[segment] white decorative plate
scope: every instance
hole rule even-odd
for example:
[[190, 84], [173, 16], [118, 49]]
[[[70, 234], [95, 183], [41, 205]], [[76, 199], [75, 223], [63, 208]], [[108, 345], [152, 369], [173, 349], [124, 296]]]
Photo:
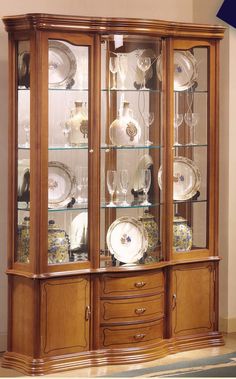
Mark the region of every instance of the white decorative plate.
[[[174, 91], [183, 91], [193, 86], [196, 81], [198, 75], [197, 68], [197, 62], [194, 56], [188, 51], [179, 51], [175, 50], [174, 53]], [[162, 81], [162, 55], [158, 55], [156, 67], [157, 67], [157, 74], [160, 81]]]
[[66, 206], [70, 202], [72, 198], [75, 194], [76, 188], [76, 178], [68, 166], [60, 162], [56, 161], [52, 161], [48, 163], [48, 208], [56, 208]]
[[148, 154], [144, 154], [146, 155], [141, 156], [138, 163], [137, 167], [135, 171], [133, 183], [133, 188], [136, 192], [137, 191], [143, 188], [141, 186], [142, 181], [141, 174], [142, 174], [142, 170], [150, 168], [153, 164], [153, 160], [151, 156]]
[[60, 41], [54, 40], [50, 40], [49, 43], [48, 66], [49, 64], [48, 73], [49, 87], [51, 88], [64, 87], [71, 86], [77, 68], [76, 59], [71, 49], [64, 43]]
[[110, 251], [118, 261], [125, 263], [135, 263], [141, 258], [148, 247], [148, 238], [146, 230], [144, 228], [142, 223], [133, 217], [120, 217], [111, 224], [108, 230], [107, 235], [107, 246]]
[[[191, 160], [185, 157], [174, 157], [173, 176], [174, 183], [173, 190], [173, 200], [183, 201], [187, 200], [191, 198], [196, 194], [200, 187], [201, 177], [199, 169], [195, 163]], [[162, 165], [158, 172], [158, 183], [160, 188], [162, 189]]]
[[72, 250], [77, 249], [82, 245], [87, 245], [88, 219], [88, 213], [86, 212], [82, 212], [76, 216], [73, 220], [71, 224], [71, 229], [70, 238], [71, 248]]

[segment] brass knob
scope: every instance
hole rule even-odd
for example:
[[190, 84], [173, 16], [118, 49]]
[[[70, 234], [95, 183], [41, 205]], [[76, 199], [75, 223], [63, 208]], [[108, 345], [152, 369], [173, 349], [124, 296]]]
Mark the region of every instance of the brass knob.
[[141, 340], [147, 335], [145, 334], [137, 334], [133, 336], [135, 340]]
[[143, 314], [146, 310], [146, 308], [137, 308], [136, 307], [135, 312], [137, 315]]
[[146, 284], [147, 283], [142, 281], [140, 282], [136, 282], [135, 285], [136, 288], [141, 288], [145, 286]]

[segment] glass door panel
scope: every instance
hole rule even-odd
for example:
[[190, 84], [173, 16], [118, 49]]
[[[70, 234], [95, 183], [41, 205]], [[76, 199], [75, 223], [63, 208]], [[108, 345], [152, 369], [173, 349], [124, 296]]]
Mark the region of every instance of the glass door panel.
[[174, 50], [174, 85], [173, 143], [174, 154], [173, 175], [173, 198], [174, 202], [173, 207], [173, 251], [176, 253], [191, 252], [208, 247], [208, 233], [207, 229], [208, 219], [208, 141], [209, 137], [208, 128], [208, 122], [209, 118], [208, 109], [209, 96], [208, 91], [208, 47], [195, 47], [187, 50]]
[[101, 51], [102, 73], [101, 96], [101, 236], [100, 267], [111, 266], [121, 267], [125, 265], [156, 263], [163, 259], [161, 244], [161, 222], [162, 206], [159, 187], [157, 180], [157, 173], [162, 161], [162, 84], [158, 77], [157, 70], [157, 63], [161, 48], [161, 40], [156, 38], [133, 36], [109, 35], [103, 37]]
[[17, 99], [18, 103], [17, 116], [17, 143], [18, 147], [17, 162], [17, 230], [18, 228], [16, 247], [14, 260], [19, 263], [29, 264], [30, 258], [29, 252], [30, 234], [30, 41], [28, 40], [17, 41], [16, 49], [17, 53]]
[[48, 144], [49, 148], [48, 157], [48, 264], [52, 265], [79, 262], [89, 262], [88, 246], [88, 154], [89, 120], [90, 107], [89, 100], [89, 46], [76, 45], [63, 40], [49, 40], [49, 50], [48, 54], [49, 62], [49, 76], [48, 91], [49, 95]]

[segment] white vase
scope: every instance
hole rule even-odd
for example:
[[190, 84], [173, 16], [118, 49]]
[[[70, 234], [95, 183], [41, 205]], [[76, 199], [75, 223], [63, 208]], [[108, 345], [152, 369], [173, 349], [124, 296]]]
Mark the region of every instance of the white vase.
[[119, 112], [119, 117], [112, 122], [110, 126], [109, 132], [109, 136], [111, 141], [113, 145], [122, 146], [130, 146], [138, 144], [141, 136], [141, 129], [137, 121], [133, 117], [133, 113], [129, 107], [129, 103], [124, 101], [123, 106]]
[[85, 110], [83, 106], [83, 102], [77, 101], [75, 101], [75, 107], [72, 111], [72, 112], [71, 116], [67, 122], [70, 129], [69, 137], [69, 141], [71, 145], [75, 145], [88, 144], [88, 118], [86, 114]]

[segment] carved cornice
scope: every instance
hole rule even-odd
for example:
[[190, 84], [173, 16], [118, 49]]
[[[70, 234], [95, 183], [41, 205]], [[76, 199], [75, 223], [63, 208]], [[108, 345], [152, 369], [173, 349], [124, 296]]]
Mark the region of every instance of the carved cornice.
[[131, 18], [109, 18], [87, 17], [69, 16], [45, 14], [31, 13], [30, 14], [2, 17], [7, 31], [22, 31], [37, 30], [83, 32], [115, 33], [147, 34], [151, 35], [167, 37], [174, 37], [209, 38], [214, 38], [219, 39], [223, 38], [225, 27], [218, 25], [211, 25], [188, 23], [154, 20]]

